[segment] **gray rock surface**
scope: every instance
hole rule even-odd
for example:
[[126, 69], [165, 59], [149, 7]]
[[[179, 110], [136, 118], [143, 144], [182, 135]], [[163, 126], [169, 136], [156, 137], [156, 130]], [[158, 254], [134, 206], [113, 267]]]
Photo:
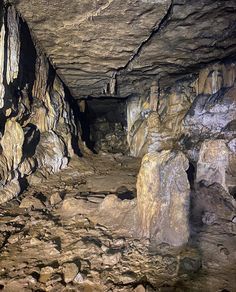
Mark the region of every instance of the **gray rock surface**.
[[59, 1], [55, 0], [49, 2], [42, 0], [9, 0], [10, 3], [14, 3], [21, 14], [28, 23], [33, 34], [43, 47], [61, 77], [69, 87], [75, 97], [91, 95], [98, 96], [105, 94], [112, 95], [116, 93], [121, 96], [126, 96], [134, 93], [145, 92], [150, 86], [152, 79], [161, 79], [163, 85], [168, 85], [181, 74], [201, 64], [232, 55], [235, 51], [235, 34], [234, 23], [236, 18], [235, 14], [236, 4], [234, 0], [228, 1], [215, 1], [211, 0], [195, 1], [166, 0], [160, 1], [117, 1], [109, 0], [101, 1], [87, 0], [81, 1], [77, 0], [72, 2], [68, 0]]

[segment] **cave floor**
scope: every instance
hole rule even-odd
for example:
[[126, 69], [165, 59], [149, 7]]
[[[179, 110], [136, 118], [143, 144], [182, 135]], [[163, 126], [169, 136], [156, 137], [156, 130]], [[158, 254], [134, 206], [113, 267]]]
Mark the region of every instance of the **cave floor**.
[[222, 290], [226, 287], [236, 287], [232, 279], [235, 272], [235, 262], [230, 250], [233, 250], [235, 234], [230, 224], [227, 225], [231, 232], [222, 229], [221, 225], [211, 226], [207, 229], [198, 233], [198, 239], [194, 243], [182, 248], [172, 248], [166, 244], [162, 244], [154, 249], [148, 239], [139, 239], [135, 237], [134, 222], [137, 218], [136, 209], [136, 192], [135, 185], [141, 160], [119, 155], [104, 154], [81, 158], [73, 158], [68, 167], [60, 172], [49, 176], [47, 180], [40, 182], [37, 177], [32, 180], [33, 184], [17, 198], [5, 204], [0, 207], [0, 290], [5, 291], [134, 291], [233, 291], [234, 290]]

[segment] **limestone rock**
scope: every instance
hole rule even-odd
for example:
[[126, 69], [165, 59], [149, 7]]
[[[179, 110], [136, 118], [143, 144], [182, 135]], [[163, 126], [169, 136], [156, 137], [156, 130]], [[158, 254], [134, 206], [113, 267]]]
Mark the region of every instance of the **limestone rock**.
[[165, 127], [161, 122], [157, 112], [151, 112], [147, 119], [148, 137], [147, 135], [148, 147], [148, 153], [153, 152], [165, 150], [170, 150], [173, 148], [174, 142], [174, 135], [168, 131]]
[[7, 17], [8, 31], [8, 41], [7, 45], [8, 45], [7, 49], [8, 53], [7, 58], [7, 69], [6, 76], [7, 82], [9, 85], [11, 81], [12, 82], [17, 78], [19, 70], [20, 47], [20, 42], [19, 21], [19, 16], [14, 7], [11, 5], [8, 9]]
[[5, 88], [3, 83], [4, 71], [4, 64], [5, 50], [4, 46], [5, 36], [5, 26], [3, 22], [1, 29], [0, 36], [0, 108], [3, 108], [4, 104], [4, 102]]
[[[43, 169], [45, 173], [45, 174], [50, 173], [54, 173], [58, 171], [66, 166], [68, 161], [67, 157], [65, 155], [65, 146], [61, 139], [52, 131], [50, 132], [46, 132], [41, 135], [41, 138], [36, 150], [36, 155], [39, 167]], [[48, 146], [50, 143], [50, 149]]]
[[[0, 133], [0, 173], [1, 203], [12, 198], [20, 192], [20, 188], [18, 179], [23, 181], [28, 176], [32, 175], [39, 167], [44, 178], [53, 172], [56, 172], [67, 165], [69, 157], [74, 155], [74, 151], [72, 146], [76, 147], [76, 142], [77, 130], [72, 111], [69, 105], [63, 84], [54, 71], [50, 69], [49, 61], [39, 47], [34, 44], [26, 25], [22, 20], [15, 8], [9, 4], [1, 10], [3, 13], [3, 22], [1, 27], [0, 54], [2, 56], [0, 66], [0, 106], [1, 110], [0, 117], [1, 122]], [[5, 56], [6, 62], [2, 62]]]
[[[169, 86], [190, 68], [194, 68], [217, 59], [222, 59], [229, 56], [233, 56], [235, 49], [235, 36], [232, 27], [235, 21], [235, 1], [211, 1], [207, 0], [194, 2], [162, 0], [126, 2], [118, 1], [104, 1], [99, 4], [93, 1], [76, 1], [72, 3], [68, 0], [50, 2], [46, 8], [43, 0], [30, 0], [30, 4], [22, 0], [8, 0], [15, 5], [18, 10], [28, 22], [30, 28], [52, 60], [55, 67], [62, 78], [69, 87], [74, 96], [79, 97], [108, 95], [117, 93], [123, 97], [145, 93], [149, 90], [156, 75], [160, 81], [160, 85]], [[112, 18], [113, 25], [106, 29]], [[46, 9], [49, 17], [44, 17]], [[215, 83], [220, 85], [220, 80]], [[73, 36], [73, 43], [70, 37]]]
[[40, 275], [39, 282], [44, 283], [46, 283], [50, 278], [54, 271], [53, 267], [49, 266], [45, 266], [47, 267], [43, 267], [40, 272]]
[[108, 255], [104, 254], [103, 255], [102, 257], [104, 266], [112, 266], [116, 265], [119, 261], [121, 257], [121, 254], [120, 253], [116, 253], [112, 255]]
[[202, 181], [208, 185], [215, 183], [219, 183], [221, 185], [227, 190], [226, 179], [226, 172], [229, 162], [229, 153], [228, 149], [224, 140], [210, 140], [202, 143], [199, 155], [199, 159], [197, 165], [196, 183]]
[[0, 204], [4, 203], [10, 200], [20, 194], [21, 190], [21, 188], [17, 177], [16, 177], [6, 184], [4, 186], [0, 186]]
[[50, 204], [54, 206], [55, 205], [61, 202], [62, 200], [62, 199], [59, 192], [56, 192], [52, 194], [50, 198]]
[[[209, 67], [204, 70], [200, 71], [199, 76], [195, 83], [197, 82], [197, 86], [196, 91], [197, 95], [192, 104], [189, 111], [184, 120], [184, 128], [190, 135], [195, 137], [195, 140], [210, 138], [223, 133], [223, 136], [228, 137], [235, 135], [235, 131], [234, 126], [236, 101], [235, 94], [236, 89], [234, 85], [235, 83], [236, 67], [233, 62], [227, 65], [221, 64], [215, 64], [213, 68]], [[216, 85], [220, 77], [222, 80], [219, 85]], [[210, 84], [208, 89], [204, 88], [209, 86], [207, 85]]]
[[136, 292], [144, 292], [147, 290], [142, 286], [144, 285], [139, 285], [133, 290]]
[[20, 206], [18, 207], [23, 208], [27, 208], [34, 207], [34, 209], [44, 209], [45, 207], [45, 206], [40, 200], [35, 197], [31, 196], [28, 196], [26, 197], [22, 200]]
[[74, 263], [65, 263], [63, 266], [64, 281], [67, 283], [72, 282], [76, 277], [79, 271], [77, 265]]
[[175, 246], [184, 244], [188, 241], [189, 233], [189, 222], [188, 224], [190, 194], [189, 185], [186, 172], [188, 165], [188, 161], [182, 152], [172, 152], [167, 150], [159, 153], [151, 153], [144, 156], [138, 177], [137, 184], [137, 195], [138, 209], [140, 221], [140, 231], [142, 236], [147, 237], [158, 243], [165, 242]]
[[142, 116], [141, 118], [142, 106], [144, 101], [143, 98], [133, 97], [134, 98], [130, 98], [127, 102], [127, 141], [130, 148], [130, 154], [135, 157], [141, 157], [145, 154], [146, 150], [146, 144], [145, 146], [148, 131], [147, 130], [147, 125], [146, 120], [143, 120]]
[[209, 225], [218, 224], [221, 220], [230, 222], [234, 216], [235, 212], [235, 208], [236, 206], [235, 201], [231, 195], [218, 183], [214, 183], [209, 186], [205, 186], [201, 185], [197, 187], [195, 192], [192, 197], [191, 208], [191, 216], [190, 218], [192, 223], [195, 228], [199, 228], [203, 223]]
[[22, 159], [22, 148], [24, 140], [24, 135], [23, 130], [19, 123], [13, 120], [8, 120], [6, 123], [3, 137], [1, 141], [1, 145], [3, 150], [3, 154], [7, 159], [8, 165], [8, 169], [11, 170], [16, 170]]

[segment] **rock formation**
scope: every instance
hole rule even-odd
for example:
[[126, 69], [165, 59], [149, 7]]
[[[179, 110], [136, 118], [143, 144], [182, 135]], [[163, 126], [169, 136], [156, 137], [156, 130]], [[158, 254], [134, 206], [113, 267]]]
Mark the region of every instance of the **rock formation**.
[[1, 47], [1, 56], [5, 57], [6, 61], [1, 63], [1, 94], [1, 113], [0, 166], [1, 188], [0, 203], [4, 202], [19, 194], [23, 185], [24, 179], [37, 171], [44, 177], [49, 173], [53, 173], [63, 168], [67, 165], [69, 157], [73, 156], [72, 138], [77, 136], [77, 132], [72, 111], [69, 106], [63, 84], [52, 68], [46, 57], [39, 48], [34, 45], [26, 25], [19, 16], [13, 6], [5, 9], [5, 15], [2, 20]]
[[183, 245], [188, 242], [189, 234], [189, 224], [188, 220], [190, 197], [190, 190], [186, 172], [188, 165], [188, 161], [182, 152], [175, 153], [167, 150], [160, 153], [150, 153], [145, 155], [143, 159], [137, 182], [137, 194], [139, 215], [141, 219], [140, 226], [142, 235], [156, 242], [160, 243], [165, 242], [175, 246]]
[[0, 2], [0, 291], [110, 291], [118, 292], [191, 291], [230, 292], [235, 290], [236, 259], [235, 255], [236, 193], [236, 1], [138, 0], [131, 1], [111, 0], [53, 1], [37, 0], [6, 0]]

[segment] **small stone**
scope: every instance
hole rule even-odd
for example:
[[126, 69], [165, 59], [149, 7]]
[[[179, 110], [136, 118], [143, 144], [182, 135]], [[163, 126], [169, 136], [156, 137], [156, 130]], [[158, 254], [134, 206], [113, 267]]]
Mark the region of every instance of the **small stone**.
[[102, 202], [104, 198], [100, 197], [94, 197], [96, 196], [92, 197], [89, 197], [87, 198], [89, 202], [96, 203], [97, 203], [97, 204]]
[[213, 225], [215, 222], [217, 218], [217, 217], [215, 213], [207, 212], [203, 215], [202, 220], [202, 222], [207, 225]]
[[125, 240], [123, 238], [119, 238], [119, 239], [114, 240], [112, 245], [114, 245], [112, 246], [116, 248], [120, 248], [124, 247], [125, 243]]
[[143, 285], [139, 285], [133, 290], [136, 292], [145, 292], [146, 290]]
[[52, 194], [50, 198], [50, 204], [54, 206], [55, 205], [59, 204], [62, 200], [62, 199], [59, 192], [56, 192]]
[[78, 273], [74, 279], [73, 282], [78, 283], [83, 283], [84, 281], [83, 277], [81, 273]]
[[19, 241], [23, 236], [22, 234], [15, 234], [13, 235], [8, 238], [8, 242], [11, 244], [13, 244]]
[[234, 216], [232, 220], [233, 223], [236, 223], [236, 216]]
[[49, 266], [45, 266], [47, 267], [42, 268], [40, 272], [40, 275], [39, 282], [44, 283], [46, 283], [50, 278], [54, 271], [55, 270], [51, 267]]
[[32, 196], [28, 196], [24, 198], [21, 203], [19, 207], [19, 208], [23, 208], [28, 209], [26, 208], [34, 207], [36, 209], [44, 209], [45, 207], [45, 205], [38, 199]]
[[78, 274], [79, 271], [77, 265], [73, 263], [66, 263], [63, 265], [63, 269], [64, 279], [65, 283], [68, 283], [73, 281]]
[[33, 245], [37, 245], [41, 244], [41, 241], [38, 239], [34, 237], [30, 239], [30, 244]]
[[121, 254], [120, 253], [116, 253], [116, 254], [107, 255], [103, 254], [102, 258], [103, 260], [103, 264], [108, 266], [112, 266], [116, 265], [119, 261], [121, 257]]

